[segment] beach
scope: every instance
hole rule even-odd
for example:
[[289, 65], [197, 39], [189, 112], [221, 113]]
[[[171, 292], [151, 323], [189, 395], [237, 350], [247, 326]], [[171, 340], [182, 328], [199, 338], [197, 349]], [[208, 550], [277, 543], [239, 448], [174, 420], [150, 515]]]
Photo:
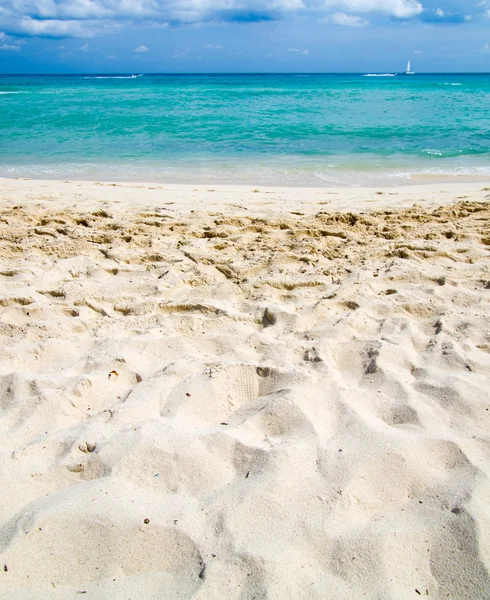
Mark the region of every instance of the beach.
[[185, 599], [404, 599], [421, 597], [476, 600], [490, 598], [490, 183], [457, 180], [398, 187], [342, 188], [124, 183], [0, 179], [0, 599], [54, 598]]

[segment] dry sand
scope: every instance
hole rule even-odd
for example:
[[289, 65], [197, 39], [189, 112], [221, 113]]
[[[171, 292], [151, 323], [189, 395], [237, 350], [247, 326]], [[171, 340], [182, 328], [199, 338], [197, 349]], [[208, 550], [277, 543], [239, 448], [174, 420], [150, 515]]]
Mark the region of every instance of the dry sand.
[[0, 599], [79, 598], [148, 600], [153, 599], [401, 599], [422, 597], [478, 600], [490, 597], [490, 188], [466, 182], [384, 190], [337, 190], [101, 184], [0, 180]]

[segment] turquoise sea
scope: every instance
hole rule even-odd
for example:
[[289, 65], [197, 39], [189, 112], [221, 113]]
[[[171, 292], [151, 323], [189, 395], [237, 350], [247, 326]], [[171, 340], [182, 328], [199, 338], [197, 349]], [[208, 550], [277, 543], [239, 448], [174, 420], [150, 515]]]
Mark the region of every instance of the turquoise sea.
[[22, 177], [181, 182], [280, 184], [285, 185], [351, 185], [404, 184], [414, 180], [450, 175], [490, 176], [490, 74], [428, 74], [408, 76], [367, 76], [363, 74], [213, 75], [146, 75], [138, 76], [104, 75], [48, 76], [0, 76], [0, 176]]

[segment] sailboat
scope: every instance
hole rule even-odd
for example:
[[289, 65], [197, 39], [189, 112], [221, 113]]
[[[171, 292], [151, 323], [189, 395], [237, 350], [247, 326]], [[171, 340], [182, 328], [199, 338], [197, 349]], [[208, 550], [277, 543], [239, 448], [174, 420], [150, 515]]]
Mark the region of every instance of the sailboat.
[[406, 70], [404, 74], [407, 75], [414, 75], [414, 73], [415, 72], [411, 71], [411, 63], [412, 62], [408, 61]]

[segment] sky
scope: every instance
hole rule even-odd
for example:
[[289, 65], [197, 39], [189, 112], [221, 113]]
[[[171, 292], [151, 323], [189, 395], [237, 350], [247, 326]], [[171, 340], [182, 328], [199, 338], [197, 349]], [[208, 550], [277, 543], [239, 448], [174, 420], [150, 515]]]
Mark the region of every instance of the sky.
[[409, 59], [415, 72], [490, 72], [490, 0], [264, 0], [78, 0], [0, 0], [0, 73], [128, 73], [273, 72], [401, 72]]

